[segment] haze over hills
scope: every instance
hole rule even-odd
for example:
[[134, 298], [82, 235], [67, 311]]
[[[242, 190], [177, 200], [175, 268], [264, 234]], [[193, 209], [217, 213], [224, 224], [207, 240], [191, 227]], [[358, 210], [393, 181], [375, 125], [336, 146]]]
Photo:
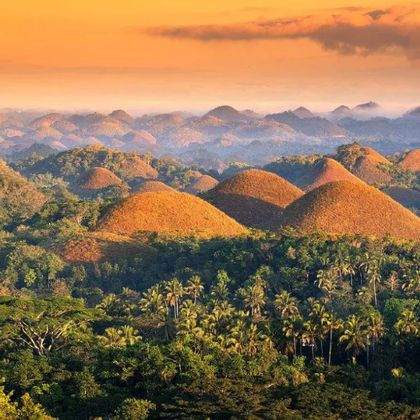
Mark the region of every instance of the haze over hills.
[[60, 150], [93, 144], [119, 148], [126, 151], [151, 152], [156, 156], [173, 155], [187, 163], [193, 159], [199, 149], [203, 148], [208, 154], [208, 161], [202, 160], [201, 165], [207, 169], [214, 169], [224, 163], [234, 161], [239, 156], [251, 165], [268, 163], [275, 155], [289, 155], [307, 153], [331, 153], [337, 145], [358, 141], [371, 146], [383, 153], [403, 152], [416, 147], [420, 144], [420, 119], [416, 110], [393, 118], [388, 117], [386, 111], [374, 102], [368, 102], [351, 108], [343, 105], [328, 113], [317, 113], [301, 106], [292, 111], [274, 113], [264, 116], [250, 110], [240, 111], [228, 105], [219, 106], [201, 116], [177, 112], [171, 113], [145, 115], [138, 117], [129, 114], [123, 110], [117, 110], [107, 114], [97, 113], [83, 114], [49, 113], [45, 115], [36, 115], [24, 112], [20, 113], [5, 110], [0, 115], [0, 154], [6, 156], [28, 147], [34, 143], [49, 145], [56, 150]]

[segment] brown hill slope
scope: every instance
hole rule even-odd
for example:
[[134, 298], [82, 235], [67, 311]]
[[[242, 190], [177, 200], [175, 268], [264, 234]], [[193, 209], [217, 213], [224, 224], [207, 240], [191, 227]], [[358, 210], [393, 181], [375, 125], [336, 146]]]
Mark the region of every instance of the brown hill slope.
[[372, 157], [368, 154], [357, 159], [355, 164], [353, 168], [353, 173], [358, 177], [364, 181], [369, 184], [387, 184], [392, 182], [392, 177], [377, 166], [382, 162], [378, 162], [376, 157]]
[[128, 143], [150, 144], [155, 145], [157, 142], [156, 138], [153, 135], [148, 132], [144, 130], [137, 130], [135, 131], [131, 131], [124, 136], [123, 140]]
[[336, 160], [329, 158], [322, 158], [313, 165], [304, 176], [303, 176], [296, 182], [300, 187], [306, 191], [309, 191], [329, 182], [340, 181], [344, 181], [344, 180], [356, 182], [360, 182], [360, 180], [350, 172]]
[[121, 161], [119, 168], [120, 173], [127, 178], [134, 178], [136, 177], [148, 179], [155, 179], [159, 176], [157, 170], [152, 167], [145, 161], [136, 155], [127, 155], [127, 157]]
[[122, 122], [109, 117], [107, 117], [102, 120], [96, 123], [90, 125], [84, 130], [84, 134], [90, 136], [95, 136], [102, 137], [100, 136], [109, 137], [117, 137], [125, 135], [129, 131]]
[[93, 190], [97, 190], [105, 188], [114, 185], [118, 185], [122, 183], [121, 179], [108, 169], [99, 167], [94, 167], [87, 172], [82, 178], [80, 184], [80, 189]]
[[224, 181], [208, 192], [204, 196], [207, 200], [242, 224], [255, 227], [268, 228], [276, 224], [282, 213], [284, 207], [304, 194], [301, 190], [287, 181], [275, 174], [261, 170], [251, 169], [239, 173]]
[[171, 192], [176, 192], [176, 190], [167, 185], [162, 182], [158, 181], [147, 181], [137, 186], [133, 189], [135, 193], [154, 192], [160, 192], [164, 191]]
[[364, 154], [365, 156], [369, 156], [371, 159], [371, 161], [373, 161], [377, 163], [377, 164], [381, 163], [385, 164], [389, 164], [390, 162], [383, 156], [379, 153], [373, 149], [369, 147], [362, 147], [361, 150]]
[[188, 186], [187, 191], [193, 194], [197, 194], [197, 193], [209, 191], [211, 189], [217, 186], [219, 182], [214, 178], [208, 175], [203, 175], [196, 179]]
[[135, 194], [123, 200], [107, 213], [100, 224], [99, 230], [113, 233], [130, 235], [138, 231], [144, 231], [178, 235], [205, 237], [225, 236], [229, 237], [244, 234], [248, 230], [222, 212], [203, 200], [187, 193], [169, 192], [147, 192]]
[[416, 172], [420, 172], [420, 149], [416, 149], [409, 151], [400, 162], [399, 165], [404, 169]]
[[320, 230], [333, 234], [363, 234], [377, 236], [383, 236], [388, 234], [396, 238], [420, 240], [420, 219], [411, 212], [386, 195], [375, 188], [359, 182], [355, 183], [347, 181], [339, 181], [322, 185], [316, 189], [309, 192], [286, 208], [283, 215], [281, 226], [294, 226], [298, 231], [305, 232]]

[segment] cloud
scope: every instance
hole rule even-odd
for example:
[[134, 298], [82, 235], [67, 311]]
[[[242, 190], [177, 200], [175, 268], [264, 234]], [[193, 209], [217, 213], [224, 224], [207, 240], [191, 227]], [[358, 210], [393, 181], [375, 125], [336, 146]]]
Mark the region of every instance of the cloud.
[[177, 26], [168, 26], [149, 28], [144, 31], [150, 35], [178, 39], [188, 39], [202, 41], [244, 41], [286, 39], [309, 39], [319, 44], [325, 49], [348, 55], [368, 55], [378, 53], [401, 53], [412, 59], [420, 59], [420, 6], [416, 5], [408, 7], [397, 6], [386, 9], [370, 9], [352, 8], [338, 9], [327, 14], [302, 16], [291, 18], [283, 18], [268, 20], [259, 20], [241, 23], [205, 25]]

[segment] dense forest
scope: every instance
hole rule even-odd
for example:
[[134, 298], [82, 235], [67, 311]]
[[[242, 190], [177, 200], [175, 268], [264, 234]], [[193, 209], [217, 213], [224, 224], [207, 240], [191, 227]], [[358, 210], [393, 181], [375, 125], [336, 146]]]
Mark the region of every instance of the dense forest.
[[[19, 194], [9, 193], [36, 187], [39, 195], [32, 208], [1, 219], [0, 243], [0, 419], [90, 419], [211, 418], [412, 419], [420, 417], [420, 302], [420, 242], [356, 235], [332, 236], [319, 232], [303, 234], [289, 228], [272, 231], [251, 230], [246, 234], [231, 238], [200, 238], [192, 236], [139, 233], [135, 239], [144, 247], [125, 252], [115, 252], [91, 262], [72, 261], [62, 251], [65, 243], [89, 238], [104, 213], [124, 192], [120, 189], [90, 198], [78, 193], [68, 182], [92, 155], [90, 151], [78, 151], [81, 165], [53, 166], [54, 160], [23, 161], [15, 165], [34, 182], [28, 184], [16, 181], [17, 172], [7, 172], [9, 192], [8, 208], [19, 209]], [[152, 160], [160, 179], [173, 186], [186, 185], [193, 171], [169, 161]], [[90, 167], [115, 162], [114, 170], [130, 185], [134, 185], [116, 157], [104, 156], [104, 160], [91, 162]]]

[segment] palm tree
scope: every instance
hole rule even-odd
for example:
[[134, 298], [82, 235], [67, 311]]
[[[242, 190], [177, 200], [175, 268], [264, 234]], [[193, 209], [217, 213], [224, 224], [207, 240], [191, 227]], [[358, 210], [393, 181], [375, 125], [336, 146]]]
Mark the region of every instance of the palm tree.
[[160, 293], [160, 288], [158, 284], [149, 289], [143, 293], [143, 297], [140, 301], [140, 307], [142, 311], [146, 314], [152, 319], [158, 321], [158, 328], [164, 326], [164, 334], [166, 339], [168, 339], [170, 334], [172, 323], [169, 313], [169, 308], [162, 293]]
[[121, 329], [113, 328], [109, 328], [105, 329], [104, 335], [98, 337], [103, 346], [109, 348], [120, 347], [124, 347], [128, 345], [133, 345], [141, 340], [141, 336], [138, 335], [138, 331], [131, 326], [125, 325]]
[[389, 276], [386, 282], [390, 289], [393, 291], [397, 290], [399, 287], [399, 280], [397, 272], [393, 271], [392, 271]]
[[300, 338], [301, 332], [301, 325], [302, 319], [298, 316], [293, 315], [283, 320], [283, 324], [282, 331], [285, 337], [292, 339], [293, 349], [293, 353], [295, 357], [297, 354], [297, 348], [296, 344], [298, 339]]
[[317, 279], [315, 283], [323, 292], [327, 294], [330, 301], [332, 300], [332, 293], [335, 289], [337, 277], [337, 270], [334, 268], [323, 270], [319, 270], [317, 274]]
[[333, 332], [338, 329], [342, 328], [342, 321], [338, 318], [332, 313], [325, 312], [323, 316], [323, 324], [328, 328], [329, 336], [329, 342], [328, 361], [328, 365], [331, 366], [332, 355], [333, 343]]
[[195, 305], [199, 296], [200, 296], [204, 289], [200, 276], [196, 275], [193, 275], [188, 281], [186, 291], [193, 299]]
[[97, 308], [104, 310], [108, 315], [115, 315], [119, 313], [121, 309], [121, 301], [115, 294], [111, 293], [105, 297], [104, 298], [101, 302], [101, 303], [97, 305]]
[[340, 277], [347, 277], [347, 275], [350, 279], [350, 285], [353, 286], [353, 278], [356, 272], [354, 267], [350, 261], [350, 260], [347, 256], [338, 266], [338, 268], [340, 272]]
[[244, 302], [245, 303], [245, 307], [250, 309], [250, 313], [252, 317], [257, 317], [261, 315], [261, 308], [265, 303], [264, 289], [258, 284], [254, 284], [245, 289], [242, 289], [242, 293]]
[[321, 357], [324, 357], [324, 353], [323, 346], [324, 339], [329, 330], [325, 322], [325, 318], [327, 314], [325, 306], [319, 301], [309, 297], [308, 302], [310, 306], [310, 311], [309, 316], [312, 321], [315, 325], [317, 329], [317, 336], [319, 340], [320, 344]]
[[217, 277], [216, 284], [212, 287], [210, 295], [216, 300], [222, 301], [227, 299], [229, 292], [228, 286], [230, 282], [230, 279], [227, 273], [223, 270], [219, 270], [217, 274]]
[[285, 290], [283, 290], [278, 294], [276, 295], [274, 303], [276, 308], [280, 314], [281, 319], [286, 319], [293, 316], [297, 317], [299, 314], [298, 304], [298, 300]]
[[374, 357], [375, 349], [375, 344], [384, 333], [384, 328], [383, 319], [381, 315], [378, 311], [371, 311], [367, 317], [366, 322], [368, 334], [367, 357], [367, 368], [369, 368], [369, 362], [370, 364], [369, 355], [369, 347], [372, 343], [372, 358]]
[[102, 344], [103, 346], [107, 348], [118, 347], [123, 347], [124, 345], [124, 339], [122, 336], [121, 331], [116, 328], [108, 328], [104, 330], [104, 335], [100, 336], [99, 335], [99, 340]]
[[180, 321], [178, 325], [178, 335], [185, 338], [191, 335], [198, 335], [202, 336], [204, 332], [201, 328], [197, 327], [197, 320], [198, 316], [197, 307], [191, 300], [187, 300], [181, 305], [180, 314]]
[[416, 315], [413, 310], [409, 309], [405, 309], [401, 314], [398, 320], [395, 324], [394, 327], [398, 338], [398, 342], [401, 343], [405, 341], [410, 335], [415, 337], [419, 336], [420, 329], [420, 325]]
[[351, 315], [345, 323], [344, 327], [344, 331], [339, 340], [340, 343], [346, 343], [345, 351], [351, 351], [353, 355], [352, 358], [354, 364], [355, 362], [355, 358], [359, 353], [365, 349], [368, 343], [367, 338], [368, 336], [366, 326], [362, 321], [362, 320], [355, 315]]
[[308, 321], [304, 323], [304, 329], [302, 334], [302, 338], [303, 346], [309, 346], [311, 347], [311, 351], [312, 359], [314, 359], [314, 349], [316, 344], [316, 340], [318, 335], [318, 331], [317, 326], [314, 322], [310, 321]]
[[378, 305], [377, 294], [377, 285], [380, 281], [381, 280], [381, 276], [379, 268], [375, 263], [371, 268], [368, 269], [367, 274], [369, 279], [369, 283], [372, 285], [374, 297], [375, 307], [379, 306]]
[[402, 287], [405, 292], [409, 294], [415, 294], [415, 295], [420, 293], [420, 270], [418, 269], [413, 269], [415, 270], [410, 270], [409, 273], [405, 274], [405, 277], [408, 277], [408, 280], [404, 283], [403, 287]]
[[167, 307], [163, 296], [160, 292], [159, 286], [158, 285], [149, 289], [143, 293], [143, 297], [140, 301], [140, 307], [142, 311], [152, 316], [152, 317], [160, 319], [162, 316], [166, 317]]
[[245, 321], [239, 318], [229, 331], [229, 336], [226, 342], [226, 344], [230, 350], [250, 357], [254, 357], [262, 347], [272, 347], [272, 342], [268, 336], [259, 331], [256, 324], [246, 325]]
[[225, 301], [219, 302], [217, 300], [216, 304], [209, 315], [203, 318], [202, 325], [203, 329], [209, 334], [216, 335], [220, 334], [220, 332], [226, 329], [227, 325], [231, 319], [234, 312], [234, 308], [229, 302]]
[[370, 253], [366, 252], [357, 257], [357, 266], [359, 270], [360, 286], [362, 286], [365, 275], [369, 269], [372, 263], [373, 257]]
[[125, 345], [129, 345], [131, 346], [142, 340], [142, 337], [138, 335], [138, 331], [131, 326], [127, 325], [123, 325], [120, 330], [124, 340]]
[[165, 288], [166, 292], [166, 301], [169, 306], [173, 308], [174, 314], [174, 318], [178, 320], [179, 314], [179, 303], [184, 293], [184, 289], [182, 284], [176, 277], [166, 284]]

